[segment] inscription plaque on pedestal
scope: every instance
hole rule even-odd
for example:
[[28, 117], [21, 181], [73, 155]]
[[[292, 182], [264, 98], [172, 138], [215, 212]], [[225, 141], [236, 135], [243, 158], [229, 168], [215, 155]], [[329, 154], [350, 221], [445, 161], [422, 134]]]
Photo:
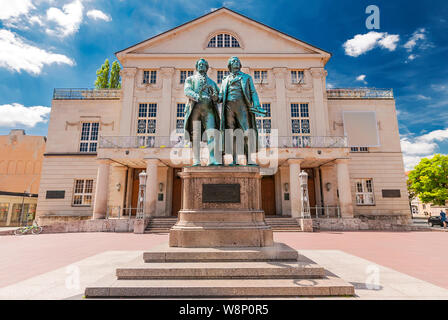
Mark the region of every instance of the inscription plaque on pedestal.
[[226, 203], [240, 203], [240, 184], [202, 184], [202, 202], [205, 203], [215, 202]]

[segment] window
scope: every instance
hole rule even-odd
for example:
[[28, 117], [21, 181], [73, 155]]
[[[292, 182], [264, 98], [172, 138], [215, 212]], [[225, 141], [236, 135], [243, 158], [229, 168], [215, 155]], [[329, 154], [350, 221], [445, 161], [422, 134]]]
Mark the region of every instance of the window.
[[143, 71], [143, 84], [155, 84], [157, 79], [157, 71], [153, 70], [148, 70], [150, 71]]
[[258, 70], [254, 71], [254, 82], [257, 83], [266, 83], [267, 81], [267, 71], [265, 70]]
[[270, 147], [271, 143], [270, 139], [271, 129], [271, 119], [272, 121], [271, 112], [271, 107], [270, 103], [262, 103], [262, 108], [267, 111], [267, 113], [264, 117], [262, 116], [258, 116], [256, 117], [256, 121], [258, 133], [261, 148], [262, 147]]
[[0, 225], [4, 226], [6, 224], [9, 211], [9, 203], [0, 203]]
[[217, 47], [221, 48], [224, 47], [228, 48], [233, 47], [240, 47], [240, 45], [237, 39], [231, 35], [223, 33], [224, 34], [219, 34], [215, 36], [210, 39], [207, 47], [211, 48], [213, 47]]
[[76, 206], [90, 206], [92, 202], [93, 184], [93, 180], [91, 179], [76, 179], [75, 181], [73, 197], [73, 205]]
[[218, 84], [222, 83], [223, 78], [229, 75], [229, 71], [223, 70], [218, 70], [217, 73], [217, 82]]
[[176, 115], [176, 133], [178, 136], [178, 140], [176, 141], [180, 142], [183, 140], [184, 128], [184, 123], [185, 111], [184, 113], [185, 107], [185, 103], [179, 103], [177, 104]]
[[293, 147], [310, 147], [311, 141], [310, 121], [309, 114], [309, 108], [308, 103], [291, 103], [291, 127], [293, 138]]
[[291, 83], [295, 84], [302, 83], [303, 83], [304, 77], [304, 72], [300, 70], [292, 70], [291, 73]]
[[82, 124], [82, 128], [80, 142], [79, 151], [82, 152], [96, 152], [97, 150], [97, 146], [99, 127], [99, 122], [83, 122]]
[[138, 142], [140, 147], [154, 147], [156, 129], [157, 103], [140, 103], [139, 106], [137, 124], [137, 136], [141, 137]]
[[186, 78], [191, 76], [195, 73], [194, 72], [193, 70], [181, 70], [180, 73], [180, 82], [181, 84], [185, 83]]
[[373, 184], [372, 179], [359, 179], [357, 180], [356, 181], [356, 204], [359, 205], [374, 205]]
[[368, 152], [368, 147], [351, 147], [350, 152]]

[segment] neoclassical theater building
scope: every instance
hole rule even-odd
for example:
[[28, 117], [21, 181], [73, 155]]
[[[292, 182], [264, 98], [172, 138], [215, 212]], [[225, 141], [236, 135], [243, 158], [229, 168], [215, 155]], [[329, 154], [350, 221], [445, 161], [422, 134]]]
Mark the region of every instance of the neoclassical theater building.
[[53, 99], [36, 213], [40, 222], [46, 224], [57, 221], [127, 217], [135, 215], [138, 200], [139, 172], [147, 172], [145, 210], [147, 217], [176, 217], [182, 201], [181, 180], [177, 174], [185, 166], [191, 165], [190, 149], [181, 142], [185, 103], [184, 82], [194, 71], [195, 61], [204, 57], [209, 63], [208, 75], [219, 85], [228, 73], [227, 62], [230, 56], [238, 56], [242, 63], [242, 71], [251, 75], [263, 107], [268, 111], [266, 116], [257, 118], [261, 147], [257, 160], [262, 169], [262, 205], [267, 217], [299, 217], [301, 213], [299, 174], [302, 170], [308, 173], [308, 186], [311, 217], [323, 225], [334, 224], [367, 228], [374, 221], [388, 224], [405, 223], [410, 214], [393, 91], [389, 89], [357, 88], [327, 89], [325, 65], [331, 57], [330, 53], [226, 8], [222, 8], [115, 53], [122, 66], [122, 88], [114, 90], [55, 89]]

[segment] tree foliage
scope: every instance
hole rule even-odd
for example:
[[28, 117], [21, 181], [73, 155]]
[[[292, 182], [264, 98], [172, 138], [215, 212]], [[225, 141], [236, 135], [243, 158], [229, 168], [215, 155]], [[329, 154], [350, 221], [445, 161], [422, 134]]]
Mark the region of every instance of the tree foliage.
[[101, 68], [96, 71], [97, 78], [94, 84], [96, 89], [115, 88], [121, 88], [121, 84], [120, 73], [121, 68], [118, 62], [114, 61], [111, 69], [107, 58]]
[[437, 154], [431, 159], [423, 158], [420, 162], [409, 174], [409, 190], [419, 197], [423, 203], [431, 203], [437, 205], [445, 205], [445, 203], [448, 199], [448, 156]]

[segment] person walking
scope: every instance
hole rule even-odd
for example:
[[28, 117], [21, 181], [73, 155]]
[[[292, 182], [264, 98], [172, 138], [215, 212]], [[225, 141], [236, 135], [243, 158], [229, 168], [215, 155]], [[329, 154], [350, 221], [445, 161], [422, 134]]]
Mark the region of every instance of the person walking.
[[441, 209], [440, 216], [441, 221], [443, 225], [443, 228], [446, 229], [447, 223], [446, 213], [445, 213], [443, 209]]

